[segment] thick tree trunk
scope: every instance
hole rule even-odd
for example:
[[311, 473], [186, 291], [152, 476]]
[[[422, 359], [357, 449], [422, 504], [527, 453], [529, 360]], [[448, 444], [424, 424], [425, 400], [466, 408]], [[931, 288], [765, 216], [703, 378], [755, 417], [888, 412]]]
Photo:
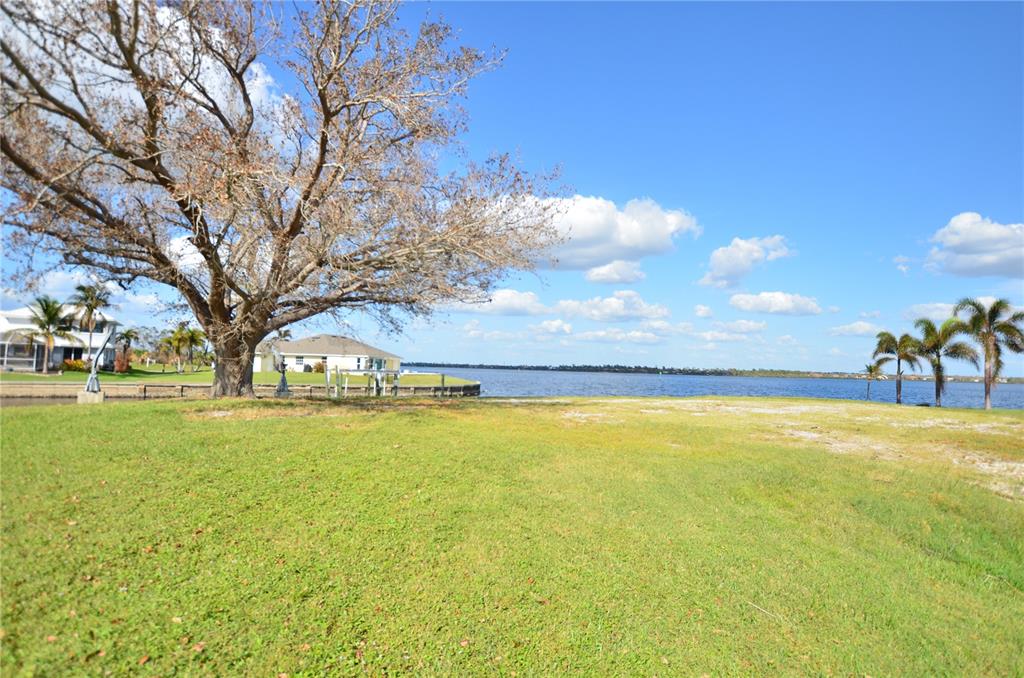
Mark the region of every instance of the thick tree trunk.
[[255, 342], [249, 343], [230, 343], [222, 345], [214, 344], [215, 361], [214, 378], [211, 390], [211, 397], [253, 397], [253, 362]]
[[943, 388], [944, 374], [941, 364], [940, 358], [937, 356], [933, 365], [933, 373], [935, 384], [935, 403], [936, 407], [941, 407], [941, 396]]

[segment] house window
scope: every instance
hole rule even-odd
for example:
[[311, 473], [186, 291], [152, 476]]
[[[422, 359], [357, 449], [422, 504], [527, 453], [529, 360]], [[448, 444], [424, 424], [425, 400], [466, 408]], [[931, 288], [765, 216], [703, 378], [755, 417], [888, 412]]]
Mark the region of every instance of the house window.
[[362, 368], [362, 358], [357, 356], [356, 361], [356, 369], [359, 370]]
[[296, 356], [295, 361], [296, 366], [300, 366], [304, 365], [304, 356]]

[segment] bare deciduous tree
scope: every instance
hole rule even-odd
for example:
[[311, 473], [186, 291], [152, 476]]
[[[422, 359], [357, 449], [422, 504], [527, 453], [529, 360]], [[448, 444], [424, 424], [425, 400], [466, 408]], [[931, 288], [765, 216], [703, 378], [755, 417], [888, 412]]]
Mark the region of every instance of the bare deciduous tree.
[[217, 359], [213, 396], [251, 394], [253, 349], [268, 333], [317, 314], [360, 307], [395, 328], [403, 315], [426, 313], [439, 304], [478, 298], [510, 269], [528, 269], [557, 239], [542, 179], [527, 176], [504, 155], [445, 172], [467, 120], [458, 105], [470, 79], [499, 60], [453, 43], [449, 25], [425, 22], [411, 35], [397, 27], [395, 2], [323, 0], [281, 22], [270, 7], [232, 0], [157, 2], [153, 0], [3, 0], [3, 187], [8, 193], [8, 245], [30, 267], [41, 261], [90, 268], [123, 285], [150, 280], [177, 289], [212, 342]]

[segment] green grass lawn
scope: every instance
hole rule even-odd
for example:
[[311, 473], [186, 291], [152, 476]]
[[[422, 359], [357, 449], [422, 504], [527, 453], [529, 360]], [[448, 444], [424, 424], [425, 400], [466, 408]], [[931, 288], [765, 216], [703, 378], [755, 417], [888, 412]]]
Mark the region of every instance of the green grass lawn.
[[[118, 383], [212, 383], [213, 373], [211, 367], [204, 367], [193, 373], [186, 366], [184, 374], [176, 374], [174, 365], [168, 365], [165, 372], [160, 366], [133, 368], [130, 372], [121, 374], [102, 371], [99, 376], [101, 383], [108, 380]], [[0, 380], [15, 382], [85, 382], [89, 375], [84, 372], [65, 372], [61, 374], [43, 375], [39, 373], [8, 372], [0, 374]], [[400, 376], [400, 383], [409, 386], [429, 386], [440, 385], [440, 373], [413, 373]], [[322, 385], [325, 381], [324, 374], [311, 372], [287, 372], [287, 378], [290, 384], [303, 385]], [[255, 384], [277, 384], [280, 377], [277, 372], [258, 372], [253, 375]], [[468, 380], [446, 375], [445, 384], [453, 386], [474, 383]], [[350, 384], [366, 383], [367, 375], [350, 375]]]
[[930, 409], [838, 401], [708, 398], [468, 401], [197, 401], [13, 408], [2, 411], [2, 654], [3, 675], [297, 675], [417, 673], [459, 675], [1022, 675], [1024, 667], [1024, 413]]

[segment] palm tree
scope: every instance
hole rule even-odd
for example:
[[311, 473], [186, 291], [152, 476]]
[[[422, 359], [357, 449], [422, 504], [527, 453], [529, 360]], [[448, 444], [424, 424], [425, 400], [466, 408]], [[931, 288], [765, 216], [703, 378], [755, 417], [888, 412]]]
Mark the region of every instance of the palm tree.
[[117, 334], [116, 341], [122, 345], [122, 350], [126, 352], [130, 351], [133, 342], [138, 340], [141, 337], [137, 330], [129, 328]]
[[952, 317], [937, 327], [929, 318], [919, 318], [914, 324], [922, 333], [920, 353], [931, 365], [935, 383], [935, 406], [941, 408], [941, 398], [945, 388], [945, 371], [942, 361], [943, 357], [965, 360], [978, 367], [978, 352], [966, 342], [953, 340], [959, 335], [971, 333], [965, 322]]
[[76, 308], [75, 318], [88, 329], [88, 349], [87, 360], [92, 361], [92, 337], [98, 318], [98, 312], [102, 309], [110, 306], [110, 294], [107, 289], [99, 285], [87, 285], [81, 284], [76, 286], [76, 292], [68, 302]]
[[160, 338], [158, 345], [163, 352], [174, 356], [176, 364], [176, 373], [182, 373], [181, 357], [182, 345], [181, 340], [181, 336], [178, 330], [175, 331]]
[[70, 314], [66, 313], [63, 304], [50, 296], [44, 295], [35, 298], [35, 308], [31, 308], [32, 321], [36, 328], [26, 332], [22, 332], [27, 339], [30, 346], [37, 340], [42, 341], [44, 348], [44, 356], [43, 373], [48, 374], [50, 356], [57, 338], [78, 341], [68, 330], [64, 329], [72, 320]]
[[1002, 351], [1003, 346], [1014, 353], [1024, 353], [1024, 331], [1021, 326], [1024, 321], [1024, 310], [1010, 314], [1011, 307], [1008, 299], [997, 299], [986, 309], [983, 303], [974, 298], [964, 298], [954, 307], [954, 314], [958, 316], [962, 310], [969, 314], [965, 322], [969, 332], [981, 346], [984, 354], [984, 409], [991, 409], [991, 387], [1003, 368]]
[[205, 335], [200, 329], [183, 326], [179, 328], [181, 344], [187, 353], [189, 363], [191, 372], [195, 373], [194, 352], [196, 348], [202, 347], [206, 339]]
[[127, 328], [117, 335], [116, 340], [121, 346], [122, 354], [127, 362], [127, 364], [130, 368], [130, 353], [132, 342], [139, 340], [140, 336], [137, 330]]
[[867, 392], [866, 399], [870, 401], [870, 389], [872, 381], [882, 375], [882, 363], [878, 361], [865, 365], [864, 372], [866, 374], [867, 384]]
[[902, 334], [898, 340], [890, 332], [882, 331], [877, 334], [877, 345], [872, 357], [877, 359], [880, 366], [895, 359], [897, 368], [896, 375], [896, 403], [900, 404], [902, 400], [902, 365], [905, 361], [913, 370], [919, 369], [919, 358], [918, 354], [920, 347], [918, 341], [909, 334]]

